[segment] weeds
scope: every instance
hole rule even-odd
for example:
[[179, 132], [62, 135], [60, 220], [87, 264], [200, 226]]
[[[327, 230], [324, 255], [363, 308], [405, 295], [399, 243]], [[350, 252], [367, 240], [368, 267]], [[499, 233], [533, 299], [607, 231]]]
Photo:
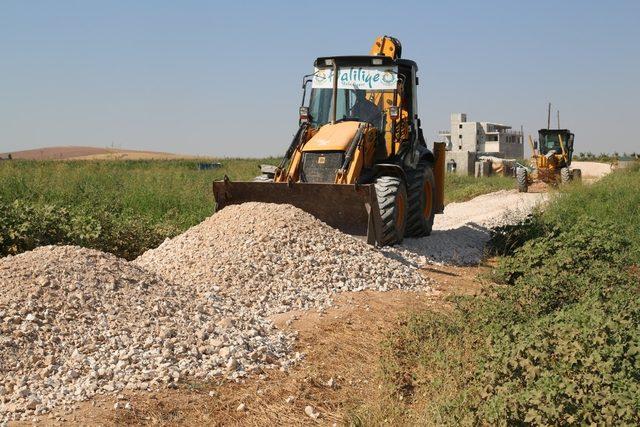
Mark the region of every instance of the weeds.
[[226, 175], [239, 180], [250, 179], [259, 173], [258, 164], [273, 163], [276, 159], [223, 159], [221, 169], [198, 171], [196, 161], [23, 161], [1, 162], [0, 167], [0, 255], [15, 254], [43, 245], [54, 244], [73, 244], [107, 251], [128, 259], [133, 259], [146, 250], [155, 247], [166, 238], [175, 236], [212, 214], [214, 205], [211, 189], [211, 182]]
[[[55, 244], [72, 244], [107, 251], [131, 260], [149, 249], [197, 224], [213, 213], [214, 207], [211, 186], [212, 181], [227, 175], [233, 180], [250, 180], [259, 173], [259, 164], [277, 164], [278, 158], [262, 159], [221, 159], [222, 168], [210, 170], [198, 170], [196, 160], [102, 161], [13, 161], [0, 163], [0, 255], [16, 254], [42, 245]], [[447, 176], [446, 200], [458, 201], [505, 186], [513, 186], [513, 181], [502, 178], [489, 178], [478, 180], [474, 178]]]
[[482, 178], [476, 178], [472, 176], [463, 176], [447, 173], [445, 176], [445, 203], [465, 201], [480, 195], [500, 190], [515, 188], [515, 181], [513, 177], [493, 176]]
[[[493, 273], [495, 283], [477, 297], [454, 297], [455, 309], [450, 315], [429, 311], [405, 319], [386, 341], [381, 365], [383, 377], [390, 386], [390, 400], [404, 407], [393, 421], [400, 423], [441, 424], [637, 424], [640, 418], [640, 288], [638, 281], [640, 170], [615, 173], [590, 187], [572, 187], [552, 203], [545, 213], [538, 213], [520, 226], [501, 230], [494, 238], [494, 251], [507, 255], [500, 259]], [[383, 413], [394, 413], [383, 408]]]

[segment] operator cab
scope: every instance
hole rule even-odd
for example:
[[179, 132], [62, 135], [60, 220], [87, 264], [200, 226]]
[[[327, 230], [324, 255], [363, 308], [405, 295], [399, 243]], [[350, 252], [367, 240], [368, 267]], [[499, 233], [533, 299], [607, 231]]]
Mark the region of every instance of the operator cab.
[[574, 134], [567, 129], [539, 129], [539, 151], [541, 155], [546, 155], [553, 150], [555, 154], [562, 154], [563, 151], [560, 142], [560, 136], [567, 152], [568, 159], [570, 164], [573, 152]]
[[[341, 57], [323, 57], [316, 59], [314, 73], [305, 77], [303, 85], [304, 93], [301, 114], [315, 128], [319, 128], [326, 124], [347, 121], [354, 121], [367, 123], [375, 127], [381, 135], [390, 132], [392, 121], [403, 118], [411, 122], [417, 119], [415, 99], [417, 65], [413, 61], [402, 59], [395, 59], [385, 56], [343, 56]], [[335, 101], [335, 112], [333, 107]]]

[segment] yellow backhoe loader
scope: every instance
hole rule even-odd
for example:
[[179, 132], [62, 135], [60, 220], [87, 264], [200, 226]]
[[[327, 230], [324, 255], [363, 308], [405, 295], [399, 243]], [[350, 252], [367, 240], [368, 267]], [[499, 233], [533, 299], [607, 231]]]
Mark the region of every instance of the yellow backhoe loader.
[[232, 182], [226, 177], [212, 185], [218, 208], [251, 201], [294, 205], [310, 213], [331, 226], [351, 234], [366, 236], [369, 243], [382, 246], [398, 243], [406, 236], [416, 237], [430, 234], [435, 214], [443, 212], [444, 170], [444, 143], [434, 143], [433, 151], [429, 150], [423, 136], [417, 110], [418, 67], [415, 62], [401, 58], [401, 43], [391, 36], [377, 38], [368, 56], [334, 56], [317, 58], [314, 64], [314, 73], [304, 77], [302, 102], [299, 112], [299, 128], [278, 167], [263, 166], [261, 175], [252, 182]]

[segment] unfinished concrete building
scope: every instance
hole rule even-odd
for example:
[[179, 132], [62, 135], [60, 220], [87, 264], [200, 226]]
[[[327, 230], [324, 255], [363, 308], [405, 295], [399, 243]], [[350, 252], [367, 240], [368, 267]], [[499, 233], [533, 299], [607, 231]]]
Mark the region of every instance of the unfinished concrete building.
[[510, 126], [496, 123], [468, 121], [466, 113], [451, 113], [451, 127], [449, 131], [440, 131], [439, 135], [447, 144], [446, 160], [449, 170], [454, 168], [456, 173], [463, 175], [474, 175], [475, 163], [480, 156], [489, 156], [507, 159], [519, 159], [524, 157], [524, 148], [522, 132], [512, 130]]

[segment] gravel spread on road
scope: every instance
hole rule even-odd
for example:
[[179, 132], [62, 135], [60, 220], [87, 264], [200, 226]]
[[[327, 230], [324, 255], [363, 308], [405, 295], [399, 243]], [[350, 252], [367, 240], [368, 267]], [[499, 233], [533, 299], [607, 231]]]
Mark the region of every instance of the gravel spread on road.
[[582, 174], [582, 179], [589, 181], [594, 181], [603, 177], [612, 172], [612, 165], [609, 163], [596, 162], [584, 161], [573, 161], [571, 164], [571, 169], [580, 169]]
[[503, 190], [479, 196], [469, 201], [457, 203], [451, 203], [446, 206], [443, 215], [436, 215], [432, 234], [427, 238], [404, 239], [403, 243], [395, 247], [382, 249], [388, 256], [412, 266], [419, 267], [427, 263], [441, 263], [457, 265], [476, 265], [483, 259], [485, 246], [490, 238], [491, 229], [504, 225], [515, 224], [527, 217], [535, 209], [542, 206], [549, 198], [549, 193], [519, 193], [515, 190]]

